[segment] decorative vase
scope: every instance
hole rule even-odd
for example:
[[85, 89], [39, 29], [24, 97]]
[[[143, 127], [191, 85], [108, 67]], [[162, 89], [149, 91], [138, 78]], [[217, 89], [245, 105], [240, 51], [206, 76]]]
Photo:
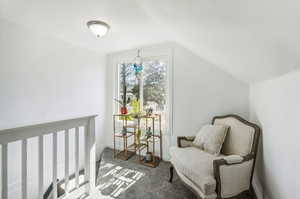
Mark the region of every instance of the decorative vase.
[[122, 109], [120, 110], [121, 114], [125, 114], [124, 115], [128, 113], [127, 107], [124, 106], [120, 108]]
[[135, 114], [139, 114], [141, 111], [140, 105], [140, 101], [136, 99], [135, 99], [131, 101], [132, 108], [132, 112]]
[[147, 139], [151, 137], [152, 135], [151, 127], [148, 127], [148, 128], [146, 132], [146, 137]]
[[141, 133], [142, 133], [140, 129], [138, 129], [136, 135], [136, 144], [139, 145], [140, 143]]
[[145, 158], [146, 163], [147, 162], [151, 162], [152, 160], [152, 153], [151, 152], [147, 152]]
[[126, 127], [123, 127], [122, 131], [122, 135], [125, 136], [127, 135], [127, 131]]
[[151, 116], [153, 113], [153, 107], [152, 109], [151, 107], [147, 109], [146, 112], [147, 116]]

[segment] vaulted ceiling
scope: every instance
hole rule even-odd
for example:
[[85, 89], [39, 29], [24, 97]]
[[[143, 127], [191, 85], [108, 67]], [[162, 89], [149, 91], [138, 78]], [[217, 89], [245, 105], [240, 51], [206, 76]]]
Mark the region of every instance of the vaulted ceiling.
[[[0, 0], [0, 18], [21, 25], [34, 31], [53, 36], [79, 46], [97, 51], [101, 53], [106, 53], [167, 41], [174, 41], [188, 48], [204, 59], [220, 67], [234, 76], [246, 82], [251, 83], [275, 77], [299, 68], [300, 36], [300, 1], [294, 0], [85, 0], [53, 0], [49, 1], [35, 0]], [[93, 37], [86, 27], [86, 21], [98, 19], [108, 22], [112, 28], [108, 35], [100, 39]]]

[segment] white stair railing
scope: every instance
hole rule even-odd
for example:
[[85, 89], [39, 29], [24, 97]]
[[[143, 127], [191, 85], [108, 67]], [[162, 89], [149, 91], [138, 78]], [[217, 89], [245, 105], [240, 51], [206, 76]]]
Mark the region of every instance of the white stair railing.
[[[44, 159], [44, 136], [48, 134], [53, 134], [53, 179], [53, 198], [57, 199], [57, 146], [57, 132], [64, 131], [65, 135], [65, 177], [64, 181], [65, 187], [65, 194], [60, 198], [67, 198], [77, 194], [84, 190], [86, 194], [91, 194], [95, 191], [96, 177], [96, 157], [95, 134], [95, 117], [98, 115], [92, 115], [90, 116], [59, 121], [58, 121], [35, 125], [28, 126], [10, 129], [0, 130], [1, 158], [1, 199], [8, 199], [8, 160], [7, 162], [8, 152], [7, 148], [9, 143], [22, 140], [21, 166], [22, 166], [21, 182], [22, 199], [27, 199], [27, 194], [28, 190], [27, 183], [27, 159], [28, 155], [27, 144], [27, 139], [34, 137], [38, 137], [38, 163], [37, 161], [38, 169], [38, 199], [43, 199], [44, 189], [44, 171]], [[75, 188], [70, 191], [69, 184], [69, 129], [73, 129], [74, 127], [75, 129]], [[79, 185], [79, 127], [84, 127], [85, 147], [85, 155], [84, 182]]]

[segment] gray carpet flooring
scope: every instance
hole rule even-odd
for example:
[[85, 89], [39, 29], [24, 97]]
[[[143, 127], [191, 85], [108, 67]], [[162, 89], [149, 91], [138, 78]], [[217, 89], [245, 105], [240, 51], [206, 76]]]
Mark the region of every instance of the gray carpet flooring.
[[[113, 158], [113, 150], [106, 148], [103, 153], [98, 172], [97, 177], [98, 188], [103, 198], [112, 199], [194, 199], [198, 198], [180, 181], [175, 171], [172, 184], [168, 182], [169, 176], [169, 172], [170, 162], [161, 162], [159, 166], [155, 168], [146, 167], [138, 163], [137, 155], [126, 161]], [[246, 199], [247, 197], [242, 198]]]

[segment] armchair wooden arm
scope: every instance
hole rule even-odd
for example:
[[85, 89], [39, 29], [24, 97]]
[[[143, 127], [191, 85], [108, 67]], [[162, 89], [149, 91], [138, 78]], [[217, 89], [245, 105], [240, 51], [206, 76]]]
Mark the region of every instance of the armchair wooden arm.
[[187, 147], [191, 146], [193, 141], [194, 141], [195, 137], [196, 136], [178, 136], [177, 139], [177, 146], [181, 148], [186, 147]]
[[[227, 195], [238, 195], [244, 192], [245, 192], [249, 193], [251, 185], [251, 181], [250, 179], [253, 173], [253, 169], [252, 169], [254, 165], [255, 155], [253, 154], [249, 154], [245, 156], [243, 156], [243, 161], [232, 163], [228, 163], [225, 158], [221, 159], [218, 159], [213, 161], [214, 174], [216, 181], [216, 191], [218, 198], [230, 198], [232, 197]], [[244, 184], [239, 181], [245, 182], [244, 183], [246, 187], [247, 185], [247, 189], [242, 189], [234, 188], [236, 189], [234, 193], [227, 192], [229, 191], [221, 190], [225, 188], [221, 185], [226, 185], [231, 184], [227, 182], [224, 181], [229, 179], [229, 177], [231, 182], [232, 186], [234, 186], [232, 183], [237, 182], [239, 182], [238, 184]], [[236, 175], [232, 175], [232, 173], [238, 173], [236, 172], [245, 173], [249, 175], [243, 175], [244, 178], [246, 177], [244, 176], [249, 176], [249, 179], [246, 179], [241, 178], [241, 176]], [[221, 168], [225, 168], [227, 170], [222, 170]], [[224, 173], [227, 171], [229, 173]], [[235, 193], [238, 192], [240, 193]], [[223, 195], [225, 194], [226, 196]]]

